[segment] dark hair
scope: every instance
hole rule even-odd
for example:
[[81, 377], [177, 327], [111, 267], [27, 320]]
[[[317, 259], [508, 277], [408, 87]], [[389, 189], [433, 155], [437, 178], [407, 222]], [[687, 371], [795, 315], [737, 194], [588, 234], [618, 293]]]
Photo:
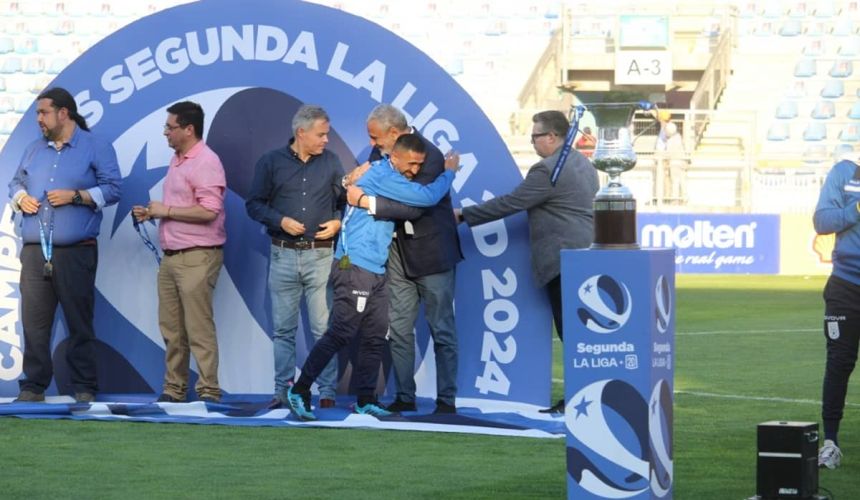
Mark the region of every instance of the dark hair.
[[424, 143], [417, 134], [410, 133], [400, 135], [396, 141], [393, 147], [394, 150], [403, 150], [415, 152], [421, 154], [426, 154], [426, 148]]
[[204, 119], [204, 113], [202, 107], [197, 103], [189, 101], [182, 101], [174, 104], [167, 108], [167, 112], [177, 116], [177, 123], [182, 127], [186, 127], [190, 125], [194, 126], [195, 132], [195, 136], [199, 139], [203, 139]]
[[535, 114], [532, 119], [534, 123], [540, 123], [546, 132], [551, 132], [558, 136], [563, 138], [566, 137], [569, 127], [569, 122], [562, 112], [554, 110], [544, 111]]
[[71, 119], [83, 130], [90, 131], [86, 121], [77, 111], [77, 105], [73, 97], [66, 89], [58, 87], [53, 87], [44, 91], [37, 96], [37, 101], [43, 99], [50, 99], [52, 102], [51, 106], [57, 110], [62, 108], [66, 108]]

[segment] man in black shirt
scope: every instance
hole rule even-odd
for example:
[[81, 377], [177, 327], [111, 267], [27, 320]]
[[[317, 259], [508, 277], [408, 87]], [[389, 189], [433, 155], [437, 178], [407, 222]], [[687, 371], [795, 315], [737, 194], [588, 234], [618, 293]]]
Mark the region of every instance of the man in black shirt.
[[[332, 258], [333, 239], [340, 229], [343, 168], [337, 156], [325, 148], [331, 123], [326, 112], [318, 106], [304, 105], [297, 112], [292, 121], [293, 138], [287, 146], [268, 152], [258, 161], [246, 208], [251, 218], [265, 225], [272, 241], [269, 277], [273, 324], [273, 346], [275, 366], [275, 392], [273, 406], [279, 406], [286, 401], [286, 393], [295, 376], [295, 340], [300, 311], [300, 298], [305, 294], [311, 331], [316, 341], [327, 331], [332, 298], [327, 286]], [[318, 378], [321, 408], [334, 407], [337, 381], [337, 366], [334, 360], [327, 365]]]

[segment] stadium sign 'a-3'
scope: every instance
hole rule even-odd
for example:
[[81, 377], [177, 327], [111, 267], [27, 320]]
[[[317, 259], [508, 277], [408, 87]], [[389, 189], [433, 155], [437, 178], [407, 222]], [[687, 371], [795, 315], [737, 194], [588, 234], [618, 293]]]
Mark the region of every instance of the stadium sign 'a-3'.
[[[256, 161], [264, 151], [285, 145], [290, 136], [291, 116], [302, 103], [321, 104], [330, 114], [332, 126], [329, 148], [339, 155], [346, 170], [366, 160], [369, 150], [365, 121], [371, 108], [383, 101], [404, 109], [412, 125], [446, 152], [453, 148], [460, 152], [462, 164], [451, 191], [455, 206], [472, 204], [510, 191], [522, 178], [500, 137], [481, 110], [447, 73], [418, 49], [376, 24], [335, 9], [294, 1], [256, 0], [243, 1], [207, 0], [168, 9], [137, 21], [99, 42], [61, 73], [52, 84], [70, 90], [95, 133], [109, 139], [116, 148], [123, 179], [122, 200], [106, 210], [99, 240], [96, 317], [102, 392], [156, 392], [161, 389], [164, 350], [157, 322], [156, 261], [132, 227], [131, 206], [161, 198], [162, 183], [171, 154], [162, 133], [166, 106], [181, 100], [199, 101], [206, 113], [205, 140], [221, 157], [228, 177], [226, 261], [214, 296], [220, 351], [220, 380], [226, 393], [263, 394], [273, 391], [271, 317], [266, 286], [270, 243], [261, 226], [246, 215], [244, 204]], [[465, 259], [457, 268], [456, 319], [460, 345], [459, 396], [541, 403], [549, 401], [551, 336], [548, 305], [530, 278], [526, 222], [523, 214], [461, 232]], [[16, 395], [22, 371], [23, 334], [19, 316], [17, 228], [8, 209], [3, 213], [0, 260], [4, 285], [0, 334], [0, 396]], [[39, 137], [32, 106], [10, 137], [0, 156], [1, 178], [10, 180], [27, 144]], [[418, 320], [419, 395], [435, 396], [432, 347], [424, 320]], [[60, 321], [53, 342], [58, 379], [63, 379], [65, 327]], [[302, 361], [311, 335], [302, 326], [297, 340]]]

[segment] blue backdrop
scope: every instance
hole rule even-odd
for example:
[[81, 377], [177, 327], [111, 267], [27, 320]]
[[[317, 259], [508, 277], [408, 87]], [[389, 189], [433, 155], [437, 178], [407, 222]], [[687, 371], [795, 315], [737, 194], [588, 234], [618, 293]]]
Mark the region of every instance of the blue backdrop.
[[[321, 104], [331, 115], [333, 134], [329, 147], [338, 154], [347, 170], [366, 159], [369, 149], [364, 119], [374, 105], [386, 101], [404, 109], [411, 123], [445, 152], [452, 147], [459, 151], [464, 165], [452, 189], [455, 205], [467, 204], [510, 191], [522, 178], [501, 139], [482, 111], [446, 72], [419, 50], [378, 25], [335, 9], [293, 1], [257, 0], [242, 1], [206, 0], [162, 11], [127, 26], [94, 46], [66, 69], [51, 83], [71, 91], [94, 132], [114, 142], [124, 179], [121, 203], [106, 209], [99, 242], [100, 260], [97, 282], [96, 330], [100, 341], [100, 380], [103, 392], [158, 392], [163, 374], [163, 345], [156, 320], [155, 261], [132, 228], [130, 208], [161, 197], [161, 183], [171, 154], [161, 133], [167, 105], [186, 99], [197, 101], [206, 109], [206, 142], [220, 155], [227, 171], [229, 192], [226, 200], [228, 241], [215, 299], [223, 389], [230, 393], [268, 393], [272, 391], [271, 321], [266, 286], [269, 243], [261, 226], [247, 217], [243, 204], [256, 160], [264, 151], [287, 143], [292, 113], [303, 103]], [[461, 231], [465, 261], [458, 267], [456, 304], [460, 349], [459, 396], [500, 399], [544, 404], [549, 400], [551, 356], [550, 317], [542, 292], [535, 289], [530, 276], [525, 218], [522, 214], [499, 222]], [[5, 300], [0, 311], [5, 322], [0, 334], [0, 396], [16, 395], [21, 368], [22, 332], [18, 314], [18, 250], [8, 208], [0, 225]], [[32, 106], [0, 154], [2, 177], [10, 180], [26, 145], [39, 136]], [[432, 355], [425, 322], [419, 321], [419, 395], [435, 395]], [[67, 378], [63, 360], [65, 327], [59, 320], [53, 344], [61, 393]], [[300, 331], [299, 346], [305, 348], [309, 334]]]

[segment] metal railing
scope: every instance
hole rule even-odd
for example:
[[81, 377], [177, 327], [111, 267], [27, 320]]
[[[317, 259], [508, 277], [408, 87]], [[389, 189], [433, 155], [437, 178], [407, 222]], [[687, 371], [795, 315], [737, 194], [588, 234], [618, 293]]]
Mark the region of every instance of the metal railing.
[[[726, 86], [731, 69], [731, 56], [733, 41], [732, 29], [723, 32], [711, 59], [691, 97], [690, 108], [691, 112], [715, 110], [720, 95]], [[694, 123], [692, 129], [695, 134], [696, 144], [701, 137], [707, 125], [708, 114], [696, 115], [706, 119]]]

